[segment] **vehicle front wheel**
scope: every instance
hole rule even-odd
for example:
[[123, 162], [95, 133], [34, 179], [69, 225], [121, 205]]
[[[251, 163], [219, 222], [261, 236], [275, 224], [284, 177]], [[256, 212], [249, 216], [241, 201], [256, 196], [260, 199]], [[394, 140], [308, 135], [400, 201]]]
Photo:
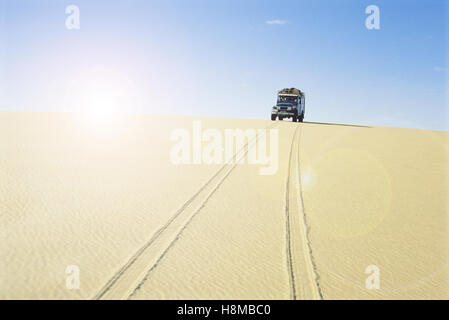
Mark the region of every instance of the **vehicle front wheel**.
[[274, 121], [276, 120], [276, 115], [271, 115], [271, 120]]

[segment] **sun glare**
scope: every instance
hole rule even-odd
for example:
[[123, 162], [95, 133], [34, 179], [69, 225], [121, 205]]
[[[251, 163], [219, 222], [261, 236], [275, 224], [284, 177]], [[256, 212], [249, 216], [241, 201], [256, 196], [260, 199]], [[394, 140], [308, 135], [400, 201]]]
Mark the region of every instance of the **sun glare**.
[[88, 70], [76, 76], [70, 87], [68, 108], [72, 111], [81, 112], [90, 131], [98, 133], [110, 133], [121, 129], [123, 114], [138, 111], [141, 107], [141, 102], [140, 95], [135, 84], [129, 77], [122, 73], [115, 70], [100, 68], [95, 69]]

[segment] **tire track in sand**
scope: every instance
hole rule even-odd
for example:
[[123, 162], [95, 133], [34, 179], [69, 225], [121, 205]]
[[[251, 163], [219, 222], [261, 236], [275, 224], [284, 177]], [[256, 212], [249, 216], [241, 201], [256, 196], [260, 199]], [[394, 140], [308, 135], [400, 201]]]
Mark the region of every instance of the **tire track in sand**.
[[[248, 153], [249, 149], [255, 146], [259, 137], [257, 134], [251, 141], [247, 141], [243, 147], [232, 155], [233, 163], [229, 159], [200, 189], [187, 200], [163, 226], [156, 231], [153, 235], [109, 280], [94, 297], [93, 299], [118, 299], [129, 298], [136, 293], [147, 279], [149, 275], [163, 258], [195, 216], [205, 205], [210, 198], [225, 180], [238, 164], [238, 160], [242, 159]], [[265, 128], [264, 135], [268, 129], [276, 125], [276, 123]]]
[[316, 271], [310, 239], [310, 229], [307, 224], [302, 193], [299, 159], [299, 148], [300, 138], [302, 131], [302, 125], [298, 125], [293, 134], [289, 157], [287, 181], [286, 182], [286, 203], [285, 207], [286, 221], [286, 244], [287, 264], [290, 287], [290, 295], [293, 300], [300, 299], [315, 300], [324, 299], [318, 282], [319, 278]]

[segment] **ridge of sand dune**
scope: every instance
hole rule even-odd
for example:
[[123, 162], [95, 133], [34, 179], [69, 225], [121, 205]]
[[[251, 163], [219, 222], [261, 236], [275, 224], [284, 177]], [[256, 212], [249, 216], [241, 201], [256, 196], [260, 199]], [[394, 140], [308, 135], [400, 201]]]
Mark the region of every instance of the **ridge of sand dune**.
[[[419, 299], [449, 297], [448, 156], [449, 133], [421, 130], [306, 123], [275, 122], [259, 120], [156, 116], [125, 116], [104, 131], [78, 114], [2, 112], [0, 116], [0, 299], [86, 299], [90, 298], [173, 299], [317, 299], [380, 298]], [[171, 145], [170, 134], [176, 128], [191, 128], [193, 121], [200, 119], [204, 128], [266, 128], [274, 125], [279, 131], [279, 169], [275, 175], [260, 175], [259, 167], [247, 163], [236, 165], [173, 165], [169, 159]], [[80, 290], [68, 290], [66, 268], [74, 264], [80, 268]], [[370, 265], [380, 269], [380, 288], [376, 290], [365, 287]]]

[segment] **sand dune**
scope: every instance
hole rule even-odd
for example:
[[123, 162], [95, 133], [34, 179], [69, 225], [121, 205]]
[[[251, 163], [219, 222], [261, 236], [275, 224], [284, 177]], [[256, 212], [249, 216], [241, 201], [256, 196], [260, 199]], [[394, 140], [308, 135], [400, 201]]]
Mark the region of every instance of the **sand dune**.
[[[113, 118], [95, 118], [80, 114], [59, 113], [1, 112], [0, 120], [0, 299], [369, 299], [449, 299], [449, 189], [449, 133], [424, 130], [256, 120], [130, 115]], [[203, 127], [224, 130], [228, 128], [271, 128], [279, 130], [279, 169], [275, 175], [260, 175], [260, 165], [234, 163], [175, 165], [170, 161], [171, 133], [178, 128], [191, 129], [194, 120], [200, 120]], [[80, 289], [67, 289], [67, 265], [80, 267]], [[247, 151], [257, 147], [258, 139], [248, 142], [247, 148], [236, 150], [236, 157], [247, 158]], [[374, 270], [378, 271], [378, 289], [367, 286]]]

